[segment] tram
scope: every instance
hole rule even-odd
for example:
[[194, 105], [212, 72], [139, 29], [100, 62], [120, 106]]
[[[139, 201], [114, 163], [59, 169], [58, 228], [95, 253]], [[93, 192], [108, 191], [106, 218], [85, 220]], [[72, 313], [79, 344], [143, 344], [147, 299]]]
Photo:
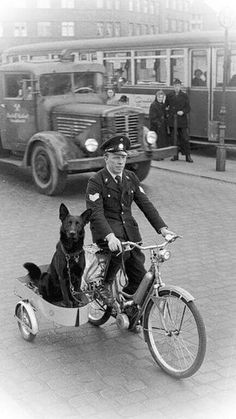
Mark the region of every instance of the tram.
[[[172, 89], [174, 79], [179, 78], [183, 84], [183, 88], [189, 96], [191, 107], [189, 118], [189, 133], [193, 142], [218, 142], [218, 131], [219, 117], [222, 100], [224, 61], [224, 31], [190, 32], [171, 34], [162, 34], [115, 38], [91, 39], [51, 42], [13, 47], [3, 52], [2, 58], [4, 62], [39, 60], [71, 59], [75, 61], [92, 61], [103, 63], [106, 69], [108, 80], [108, 85], [114, 88], [117, 98], [121, 95], [127, 95], [130, 106], [138, 106], [144, 109], [148, 121], [149, 108], [157, 90], [162, 89], [166, 93]], [[236, 101], [236, 32], [231, 31], [228, 38], [225, 100], [226, 110], [225, 120], [226, 124], [225, 138], [227, 143], [236, 143], [236, 119], [235, 115]]]

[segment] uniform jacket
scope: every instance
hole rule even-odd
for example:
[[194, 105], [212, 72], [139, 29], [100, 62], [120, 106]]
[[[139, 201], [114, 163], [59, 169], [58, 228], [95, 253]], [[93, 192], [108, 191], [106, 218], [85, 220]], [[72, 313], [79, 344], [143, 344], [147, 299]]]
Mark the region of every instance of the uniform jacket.
[[187, 114], [190, 112], [190, 107], [189, 100], [187, 94], [182, 91], [180, 91], [177, 96], [174, 91], [167, 94], [166, 101], [167, 112], [168, 116], [167, 118], [167, 122], [170, 127], [174, 127], [174, 115], [176, 115], [177, 111], [183, 111], [184, 115], [181, 116], [177, 115], [177, 127], [180, 128], [187, 128], [188, 124]]
[[132, 171], [124, 170], [122, 180], [122, 194], [117, 184], [105, 167], [89, 179], [86, 195], [86, 200], [87, 208], [91, 208], [93, 211], [90, 221], [90, 225], [93, 239], [94, 242], [98, 243], [104, 240], [107, 235], [112, 232], [120, 239], [137, 242], [142, 241], [137, 223], [133, 217], [131, 211], [131, 205], [133, 201], [137, 204], [151, 224], [157, 232], [166, 225], [153, 205], [149, 200], [142, 188], [136, 175]]

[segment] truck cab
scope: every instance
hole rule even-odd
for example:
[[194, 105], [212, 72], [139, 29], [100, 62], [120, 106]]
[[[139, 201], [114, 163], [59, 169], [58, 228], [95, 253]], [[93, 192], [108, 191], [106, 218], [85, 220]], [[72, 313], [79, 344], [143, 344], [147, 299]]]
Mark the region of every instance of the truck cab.
[[33, 62], [5, 64], [0, 67], [0, 160], [24, 167], [31, 167], [32, 176], [36, 186], [40, 192], [49, 195], [53, 195], [63, 192], [68, 174], [96, 171], [104, 166], [104, 160], [99, 146], [112, 135], [119, 133], [129, 136], [131, 147], [127, 160], [127, 168], [136, 172], [141, 181], [148, 175], [153, 154], [154, 141], [144, 126], [144, 115], [142, 109], [123, 105], [108, 105], [104, 83], [105, 77], [105, 71], [103, 65], [92, 63], [59, 62], [37, 63]]

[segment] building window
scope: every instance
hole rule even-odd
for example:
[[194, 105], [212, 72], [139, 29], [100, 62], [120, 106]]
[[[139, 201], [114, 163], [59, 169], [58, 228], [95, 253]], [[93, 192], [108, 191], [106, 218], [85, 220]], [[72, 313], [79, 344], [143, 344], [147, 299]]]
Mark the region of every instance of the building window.
[[177, 28], [177, 21], [175, 19], [171, 19], [171, 32], [176, 32]]
[[112, 22], [107, 22], [106, 25], [106, 36], [112, 37], [113, 33], [113, 26]]
[[112, 4], [113, 0], [106, 0], [106, 5], [107, 9], [111, 10], [112, 8]]
[[141, 5], [140, 0], [136, 0], [136, 10], [137, 12], [141, 12]]
[[61, 0], [61, 8], [74, 8], [75, 6], [75, 0]]
[[98, 22], [97, 25], [97, 36], [104, 36], [104, 23], [102, 22]]
[[0, 37], [4, 36], [3, 35], [3, 26], [1, 22], [0, 24]]
[[45, 37], [50, 36], [52, 35], [51, 30], [51, 22], [38, 22], [37, 25], [37, 30], [38, 36]]
[[128, 35], [130, 36], [134, 35], [134, 24], [133, 23], [129, 23], [128, 31]]
[[145, 30], [144, 34], [148, 34], [149, 32], [149, 25], [144, 25], [144, 32]]
[[27, 35], [27, 27], [26, 23], [22, 22], [18, 22], [20, 23], [15, 23], [14, 26], [14, 36], [17, 37], [26, 37]]
[[50, 0], [37, 0], [37, 8], [49, 8], [51, 7]]
[[120, 5], [120, 0], [115, 0], [115, 8], [116, 10], [120, 10], [121, 4]]
[[26, 8], [27, 7], [26, 0], [18, 0], [17, 3], [17, 8]]
[[104, 7], [103, 0], [97, 0], [97, 8], [100, 9]]
[[115, 36], [121, 36], [121, 26], [120, 22], [115, 22]]
[[150, 4], [150, 14], [154, 14], [155, 12], [155, 10], [154, 1], [151, 1]]
[[144, 13], [148, 13], [148, 0], [144, 0]]
[[129, 11], [133, 11], [134, 9], [133, 0], [129, 0]]
[[152, 25], [150, 27], [150, 34], [155, 34], [155, 27], [156, 26]]
[[74, 36], [74, 22], [62, 22], [61, 30], [61, 34], [64, 38], [65, 35], [65, 37]]
[[136, 27], [136, 35], [141, 35], [142, 33], [142, 29], [141, 24], [137, 24]]

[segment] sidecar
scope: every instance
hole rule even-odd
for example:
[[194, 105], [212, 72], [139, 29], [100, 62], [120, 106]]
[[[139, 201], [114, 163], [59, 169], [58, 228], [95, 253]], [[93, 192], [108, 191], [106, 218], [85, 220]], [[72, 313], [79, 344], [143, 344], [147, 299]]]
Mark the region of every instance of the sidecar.
[[[15, 317], [17, 321], [21, 335], [26, 341], [33, 341], [39, 330], [37, 318], [37, 311], [48, 320], [62, 326], [72, 326], [77, 327], [87, 322], [88, 320], [89, 304], [82, 307], [70, 308], [50, 303], [43, 299], [41, 295], [38, 293], [37, 288], [32, 287], [30, 283], [30, 279], [27, 273], [27, 275], [17, 278], [14, 285], [14, 292], [20, 299], [15, 308]], [[48, 265], [42, 265], [40, 268], [42, 272], [47, 271]]]

